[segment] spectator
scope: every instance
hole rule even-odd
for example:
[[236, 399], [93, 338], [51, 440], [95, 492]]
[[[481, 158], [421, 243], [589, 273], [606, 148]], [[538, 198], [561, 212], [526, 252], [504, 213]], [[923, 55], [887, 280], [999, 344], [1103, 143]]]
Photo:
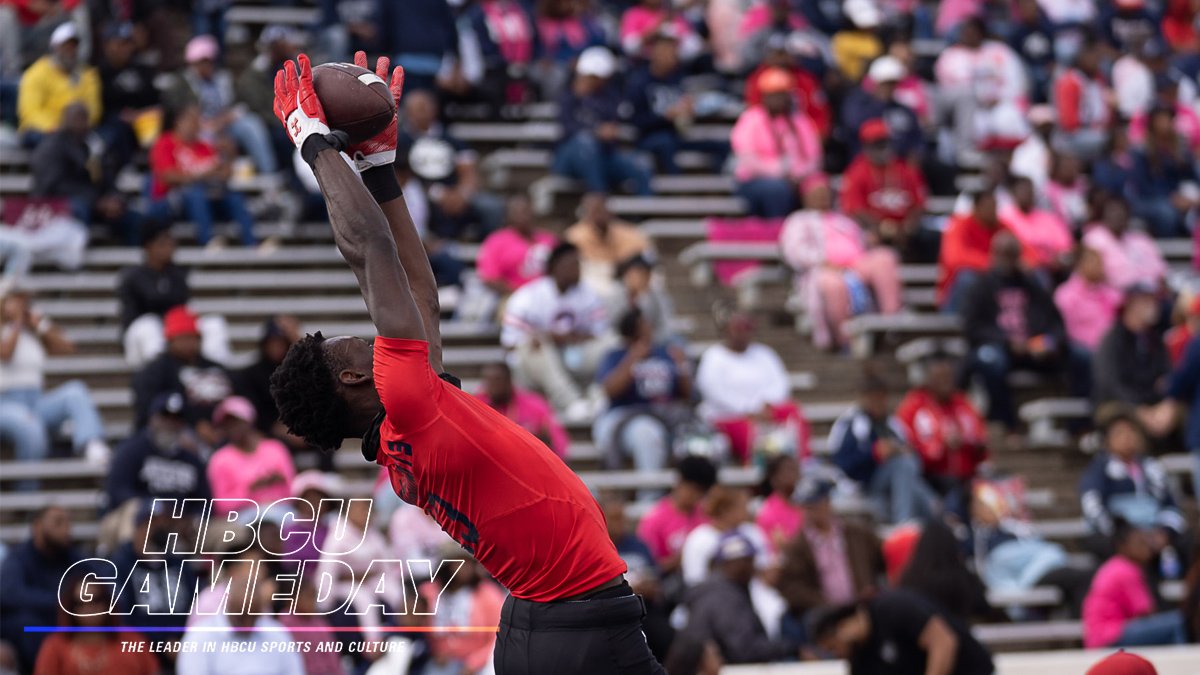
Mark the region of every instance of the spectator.
[[731, 145], [736, 158], [735, 176], [739, 182], [738, 194], [748, 201], [750, 214], [764, 218], [783, 218], [795, 207], [796, 186], [809, 175], [822, 168], [822, 151], [819, 134], [812, 120], [796, 108], [790, 93], [794, 90], [795, 84], [790, 74], [781, 68], [763, 72], [757, 82], [762, 95], [762, 104], [750, 107], [740, 115], [731, 133]]
[[559, 97], [559, 121], [562, 127], [562, 137], [556, 149], [552, 169], [553, 173], [581, 180], [588, 192], [607, 193], [627, 182], [631, 184], [633, 194], [651, 195], [650, 173], [638, 164], [632, 156], [619, 148], [620, 124], [623, 120], [621, 93], [611, 79], [616, 70], [616, 60], [605, 47], [590, 47], [580, 55], [575, 68], [576, 73], [569, 89]]
[[882, 593], [872, 599], [857, 604], [834, 607], [821, 614], [814, 622], [812, 636], [818, 646], [838, 658], [849, 659], [851, 672], [894, 673], [912, 673], [927, 672], [940, 666], [940, 672], [950, 675], [990, 675], [995, 669], [988, 651], [974, 638], [968, 628], [929, 600], [910, 590], [899, 589]]
[[863, 151], [848, 167], [842, 178], [840, 204], [842, 211], [859, 222], [867, 232], [882, 241], [906, 250], [917, 229], [924, 211], [927, 190], [924, 177], [911, 155], [901, 154], [889, 138], [887, 125], [883, 119], [871, 119], [850, 128], [857, 128]]
[[[234, 374], [233, 379], [236, 392], [250, 401], [254, 407], [257, 427], [262, 433], [288, 444], [294, 451], [307, 447], [296, 437], [291, 436], [286, 427], [280, 423], [277, 409], [270, 391], [270, 377], [283, 359], [291, 345], [299, 339], [299, 325], [295, 318], [289, 315], [279, 314], [269, 318], [264, 322], [261, 336], [258, 343], [258, 358], [250, 365]], [[319, 453], [323, 458], [326, 453]]]
[[1121, 197], [1111, 197], [1104, 202], [1102, 219], [1086, 228], [1082, 241], [1084, 245], [1096, 251], [1102, 257], [1105, 283], [1114, 288], [1123, 289], [1135, 285], [1144, 285], [1157, 288], [1165, 281], [1167, 268], [1166, 263], [1156, 243], [1145, 232], [1129, 229], [1129, 204]]
[[33, 670], [38, 675], [158, 675], [160, 667], [144, 636], [132, 630], [120, 630], [117, 617], [110, 613], [114, 594], [107, 584], [88, 584], [85, 576], [79, 575], [62, 581], [67, 587], [58, 612], [58, 626], [80, 631], [50, 633], [39, 652]]
[[410, 91], [430, 90], [436, 87], [461, 95], [466, 92], [467, 83], [456, 69], [460, 58], [459, 45], [460, 38], [452, 9], [445, 0], [414, 0], [401, 8], [385, 2], [378, 4], [378, 15], [375, 21], [380, 33], [378, 41], [382, 50], [390, 56], [393, 64], [404, 67]]
[[954, 534], [947, 525], [937, 520], [932, 520], [926, 524], [898, 582], [897, 586], [915, 591], [946, 611], [952, 617], [965, 624], [975, 617], [985, 616], [990, 610], [984, 585], [974, 573], [967, 569]]
[[668, 673], [682, 675], [718, 675], [725, 664], [717, 643], [682, 631], [677, 634], [663, 663]]
[[1146, 0], [1117, 0], [1099, 13], [1098, 21], [1102, 36], [1107, 45], [1123, 53], [1130, 52], [1143, 39], [1147, 37], [1158, 39], [1160, 34], [1158, 22], [1146, 8]]
[[[454, 607], [455, 611], [434, 612], [431, 623], [434, 628], [451, 628], [473, 626], [492, 626], [501, 621], [501, 609], [506, 597], [505, 591], [487, 575], [477, 561], [468, 557], [464, 563], [450, 579], [444, 582], [436, 578], [426, 587], [425, 597], [437, 597], [439, 606]], [[493, 672], [491, 661], [497, 636], [490, 632], [433, 632], [430, 638], [430, 651], [435, 664], [445, 664], [442, 669], [428, 668], [427, 673], [454, 672], [477, 675]]]
[[[819, 79], [795, 63], [794, 53], [795, 43], [785, 34], [773, 32], [765, 43], [762, 63], [747, 76], [744, 87], [745, 100], [746, 106], [757, 106], [762, 104], [761, 78], [768, 70], [781, 69], [789, 73], [793, 77], [794, 87], [791, 93], [796, 102], [798, 110], [811, 119], [823, 138], [827, 138], [832, 131], [833, 123], [830, 104]], [[784, 3], [775, 2], [772, 7], [780, 6]]]
[[1198, 9], [1186, 0], [1170, 0], [1166, 5], [1165, 15], [1161, 27], [1164, 37], [1172, 50], [1179, 52], [1193, 52], [1200, 48], [1200, 44], [1194, 22]]
[[574, 245], [563, 243], [551, 251], [546, 263], [547, 276], [524, 285], [510, 297], [505, 309], [501, 339], [502, 345], [513, 352], [513, 366], [519, 381], [533, 385], [543, 392], [557, 409], [572, 419], [589, 419], [595, 410], [595, 403], [584, 397], [580, 384], [593, 378], [600, 360], [607, 351], [611, 342], [605, 308], [601, 300], [580, 283], [580, 255]]
[[1106, 647], [1181, 644], [1186, 641], [1186, 631], [1182, 613], [1178, 610], [1154, 614], [1154, 598], [1142, 570], [1154, 557], [1155, 551], [1148, 534], [1119, 519], [1115, 526], [1113, 537], [1116, 554], [1097, 570], [1083, 607], [1084, 646], [1090, 649]]
[[896, 85], [893, 99], [914, 112], [923, 129], [933, 128], [934, 105], [932, 85], [914, 71], [917, 59], [910, 42], [904, 39], [894, 39], [889, 45], [887, 54], [898, 60], [906, 73]]
[[[692, 391], [691, 373], [687, 358], [677, 345], [665, 345], [657, 341], [649, 321], [635, 306], [621, 317], [617, 329], [625, 344], [608, 352], [602, 359], [596, 371], [596, 379], [608, 401], [608, 408], [593, 424], [593, 438], [602, 451], [606, 453], [610, 465], [619, 465], [628, 457], [639, 472], [655, 472], [667, 467], [671, 452], [671, 442], [678, 427], [692, 418], [689, 403]], [[644, 490], [639, 493], [640, 499], [650, 499], [662, 493]]]
[[484, 239], [477, 258], [477, 272], [480, 279], [494, 292], [503, 298], [544, 273], [546, 258], [558, 242], [558, 238], [551, 232], [534, 228], [534, 215], [529, 199], [519, 194], [511, 197], [506, 208], [505, 227], [490, 234]]
[[1146, 220], [1151, 234], [1159, 239], [1178, 236], [1189, 212], [1200, 205], [1200, 193], [1197, 189], [1197, 179], [1192, 157], [1180, 141], [1174, 127], [1174, 110], [1156, 107], [1149, 114], [1146, 146], [1144, 150], [1135, 153], [1131, 184], [1128, 188], [1133, 214]]
[[652, 652], [656, 654], [665, 654], [671, 649], [676, 632], [670, 623], [670, 605], [665, 602], [660, 584], [660, 575], [649, 547], [631, 530], [625, 512], [626, 501], [618, 497], [609, 495], [600, 499], [610, 538], [627, 567], [625, 578], [635, 594], [642, 596], [646, 604], [647, 615], [643, 619], [643, 630]]
[[688, 455], [679, 462], [677, 479], [669, 494], [654, 504], [641, 519], [637, 528], [637, 537], [648, 546], [659, 570], [666, 576], [680, 569], [682, 548], [687, 535], [696, 527], [705, 521], [700, 504], [717, 481], [717, 468], [706, 458]]
[[769, 637], [751, 602], [750, 585], [755, 573], [755, 558], [757, 551], [753, 543], [739, 531], [731, 531], [721, 536], [713, 559], [714, 573], [710, 579], [690, 589], [684, 596], [683, 603], [688, 609], [686, 633], [699, 636], [717, 643], [724, 661], [731, 664], [776, 661], [798, 654], [798, 647], [787, 641]]
[[317, 601], [319, 589], [311, 580], [303, 579], [297, 582], [296, 598], [293, 613], [286, 613], [279, 616], [277, 621], [288, 629], [291, 638], [295, 643], [306, 643], [310, 647], [302, 652], [302, 656], [305, 675], [345, 675], [338, 647], [330, 621], [319, 609]]
[[[1036, 188], [1041, 191], [1049, 181], [1052, 158], [1051, 143], [1055, 125], [1054, 107], [1044, 104], [1040, 104], [1031, 107], [1028, 114], [1028, 120], [1032, 133], [1013, 150], [1009, 168], [1010, 175], [1027, 177], [1032, 180]], [[1110, 146], [1119, 137], [1124, 139], [1124, 134], [1115, 129], [1110, 138]], [[1022, 0], [1027, 3], [1032, 3], [1036, 0]]]
[[[369, 644], [383, 641], [385, 612], [402, 611], [406, 602], [404, 589], [397, 585], [385, 585], [386, 580], [400, 578], [402, 561], [390, 559], [392, 550], [385, 536], [376, 528], [368, 527], [372, 508], [372, 499], [350, 499], [344, 522], [338, 521], [339, 530], [331, 530], [325, 540], [316, 579], [320, 582], [326, 574], [333, 579], [326, 607], [339, 607], [345, 604], [348, 612], [362, 618], [357, 619], [362, 634]], [[381, 589], [380, 595], [357, 593], [361, 584], [370, 584], [364, 587]]]
[[1101, 255], [1091, 248], [1081, 248], [1077, 257], [1075, 271], [1068, 280], [1059, 286], [1054, 295], [1055, 303], [1063, 320], [1069, 343], [1070, 361], [1074, 369], [1071, 375], [1071, 390], [1073, 395], [1085, 397], [1091, 394], [1091, 369], [1092, 355], [1115, 322], [1122, 299], [1122, 292], [1107, 284]]
[[1091, 212], [1091, 203], [1089, 199], [1089, 186], [1087, 177], [1081, 173], [1081, 164], [1079, 158], [1073, 155], [1064, 153], [1055, 153], [1052, 157], [1049, 179], [1041, 188], [1041, 196], [1046, 208], [1068, 224], [1072, 232], [1077, 232], [1087, 222]]
[[681, 13], [677, 12], [669, 0], [639, 0], [622, 15], [619, 33], [622, 50], [628, 57], [649, 59], [653, 50], [654, 35], [661, 32], [670, 32], [679, 41], [680, 55], [684, 60], [690, 60], [696, 57], [703, 47], [702, 41]]
[[199, 107], [191, 105], [178, 109], [169, 109], [163, 120], [164, 131], [149, 151], [150, 180], [148, 216], [166, 220], [179, 210], [196, 225], [196, 238], [203, 246], [211, 241], [216, 209], [220, 209], [238, 224], [242, 244], [249, 246], [257, 243], [253, 230], [254, 221], [246, 207], [242, 193], [228, 186], [232, 166], [214, 146], [200, 138], [201, 121]]
[[1054, 212], [1037, 207], [1035, 187], [1031, 179], [1022, 176], [1014, 177], [1009, 188], [1014, 202], [998, 213], [1002, 226], [1016, 237], [1022, 248], [1021, 260], [1024, 266], [1043, 275], [1054, 275], [1069, 266], [1074, 240], [1066, 222]]
[[748, 495], [745, 490], [717, 485], [706, 496], [704, 507], [707, 522], [700, 524], [687, 535], [681, 553], [681, 569], [684, 583], [690, 587], [703, 582], [711, 576], [711, 565], [721, 539], [726, 533], [738, 532], [752, 542], [756, 551], [756, 565], [760, 570], [770, 565], [770, 557], [765, 533], [750, 518]]
[[725, 319], [721, 328], [722, 340], [705, 350], [699, 361], [696, 376], [696, 385], [702, 400], [698, 407], [699, 416], [729, 438], [731, 451], [740, 463], [750, 462], [753, 452], [763, 444], [779, 444], [774, 450], [802, 458], [809, 457], [810, 428], [799, 406], [791, 399], [791, 383], [787, 370], [779, 356], [771, 347], [753, 340], [756, 329], [754, 319], [747, 313], [734, 313]]
[[892, 248], [867, 243], [879, 239], [877, 230], [866, 234], [857, 222], [834, 210], [829, 183], [822, 177], [813, 176], [805, 182], [804, 210], [791, 214], [785, 221], [779, 238], [782, 256], [796, 272], [796, 287], [813, 327], [813, 342], [821, 349], [845, 349], [850, 341], [844, 330], [846, 322], [854, 315], [875, 311], [885, 314], [894, 314], [900, 310], [900, 281], [898, 275], [899, 257]]
[[570, 444], [569, 436], [562, 426], [548, 402], [539, 395], [514, 385], [512, 379], [512, 371], [506, 363], [499, 362], [485, 365], [482, 372], [482, 386], [475, 395], [486, 404], [500, 412], [536, 437], [562, 459], [567, 457]]
[[1034, 277], [1022, 271], [1018, 265], [1021, 252], [1020, 243], [1012, 234], [1005, 232], [994, 236], [991, 245], [991, 270], [974, 280], [964, 294], [960, 314], [969, 351], [964, 370], [965, 377], [979, 376], [987, 393], [989, 402], [987, 418], [1011, 431], [1016, 428], [1016, 412], [1008, 377], [1012, 369], [1023, 368], [1044, 372], [1057, 370], [1063, 363], [1060, 357], [1066, 353], [1067, 345], [1063, 321], [1050, 295]]
[[161, 116], [160, 95], [154, 84], [155, 72], [137, 58], [139, 49], [133, 23], [114, 20], [103, 31], [103, 49], [97, 73], [101, 84], [103, 117], [96, 131], [105, 143], [104, 170], [106, 175], [113, 176], [129, 162], [143, 140], [152, 137], [149, 128]]
[[812, 610], [825, 605], [848, 603], [872, 595], [884, 576], [884, 563], [879, 539], [871, 528], [851, 521], [844, 521], [835, 514], [830, 497], [834, 485], [826, 481], [815, 481], [801, 494], [806, 522], [796, 536], [789, 539], [781, 549], [781, 565], [776, 586], [787, 602], [790, 615], [803, 624], [806, 615]]
[[[1128, 51], [1115, 61], [1111, 72], [1117, 107], [1123, 119], [1131, 119], [1139, 113], [1146, 113], [1153, 107], [1156, 96], [1156, 78], [1162, 75], [1176, 75], [1181, 74], [1171, 65], [1169, 48], [1160, 38], [1149, 36], [1136, 48]], [[1189, 79], [1183, 79], [1180, 83], [1179, 97], [1187, 103], [1196, 98], [1196, 86]]]
[[987, 272], [993, 239], [1001, 226], [997, 212], [997, 199], [994, 191], [983, 191], [973, 195], [973, 207], [971, 213], [952, 216], [943, 235], [939, 255], [937, 289], [938, 304], [943, 312], [954, 314], [962, 307], [967, 291], [979, 277]]
[[945, 353], [936, 353], [925, 361], [922, 383], [908, 392], [897, 408], [896, 415], [903, 427], [906, 436], [923, 461], [925, 479], [943, 496], [969, 483], [975, 477], [980, 465], [988, 459], [985, 424], [981, 416], [955, 381], [955, 365]]
[[1101, 44], [1093, 38], [1086, 41], [1075, 55], [1072, 68], [1062, 70], [1053, 82], [1053, 94], [1058, 129], [1053, 144], [1057, 152], [1065, 152], [1087, 161], [1094, 159], [1100, 155], [1105, 146], [1112, 121], [1111, 101], [1113, 96], [1101, 68]]
[[[197, 106], [199, 129], [205, 142], [212, 143], [217, 135], [229, 135], [252, 159], [259, 175], [273, 177], [279, 169], [275, 153], [265, 121], [235, 99], [235, 80], [228, 70], [218, 68], [217, 63], [220, 53], [219, 41], [211, 35], [202, 34], [192, 38], [187, 44], [185, 54], [187, 68], [175, 77], [164, 93], [163, 100], [169, 109], [178, 111]], [[171, 129], [170, 125], [164, 123], [163, 129]]]
[[44, 136], [60, 127], [63, 112], [67, 106], [77, 101], [81, 102], [87, 107], [89, 127], [99, 123], [101, 116], [101, 85], [96, 69], [79, 57], [80, 40], [78, 28], [72, 20], [59, 25], [50, 37], [50, 52], [33, 63], [21, 76], [17, 104], [21, 142], [27, 148], [35, 148]]
[[764, 498], [755, 515], [754, 523], [765, 533], [769, 551], [773, 554], [779, 553], [804, 525], [804, 510], [792, 500], [801, 476], [800, 465], [796, 458], [788, 455], [776, 455], [766, 462], [764, 482], [759, 489], [759, 494]]
[[874, 0], [849, 0], [841, 7], [849, 24], [832, 36], [830, 45], [834, 61], [843, 76], [851, 82], [858, 83], [867, 71], [867, 65], [883, 52], [883, 44], [876, 32], [882, 23], [883, 17], [879, 7]]
[[[731, 30], [735, 31], [739, 38], [741, 63], [748, 69], [755, 64], [763, 64], [772, 48], [781, 48], [795, 55], [801, 66], [821, 75], [827, 72], [827, 63], [832, 63], [829, 37], [806, 19], [803, 13], [804, 9], [784, 0], [769, 0], [759, 3], [752, 3]], [[714, 22], [722, 20], [710, 10], [708, 21], [711, 39]], [[791, 67], [790, 55], [780, 67]], [[772, 47], [771, 43], [777, 40], [782, 42], [778, 47]], [[714, 60], [720, 56], [714, 53]]]
[[[72, 380], [49, 390], [45, 390], [45, 369], [47, 357], [74, 354], [75, 346], [49, 317], [32, 308], [28, 294], [19, 291], [0, 298], [0, 434], [13, 443], [16, 459], [23, 461], [45, 460], [50, 450], [50, 434], [69, 421], [74, 451], [98, 466], [106, 466], [111, 453], [104, 439], [103, 424], [87, 387], [81, 380]], [[21, 489], [36, 489], [36, 483], [20, 482]]]
[[615, 275], [616, 281], [611, 297], [612, 304], [609, 316], [621, 316], [630, 309], [636, 307], [641, 311], [643, 317], [649, 322], [654, 335], [664, 342], [670, 343], [683, 344], [683, 339], [678, 335], [673, 304], [662, 283], [654, 277], [654, 266], [646, 256], [639, 254], [625, 259], [617, 266]]
[[[849, 156], [856, 157], [864, 144], [890, 141], [889, 156], [893, 151], [901, 166], [910, 165], [918, 166], [924, 151], [925, 140], [920, 123], [914, 111], [896, 100], [897, 86], [908, 77], [907, 68], [896, 57], [885, 55], [873, 61], [862, 84], [848, 95], [842, 109], [843, 126], [849, 131]], [[867, 160], [879, 166], [889, 163], [876, 147], [874, 158]], [[871, 141], [866, 140], [868, 125], [871, 129]], [[878, 120], [883, 124], [874, 124], [871, 120]], [[904, 210], [901, 206], [890, 208]]]
[[901, 422], [888, 410], [888, 385], [877, 376], [867, 375], [860, 386], [858, 402], [840, 415], [832, 426], [827, 446], [832, 454], [832, 460], [845, 476], [863, 489], [884, 521], [899, 524], [918, 518], [924, 520], [932, 516], [936, 506], [936, 495], [921, 477], [921, 460], [909, 449]]
[[1182, 294], [1178, 296], [1175, 308], [1176, 316], [1180, 317], [1179, 322], [1164, 334], [1164, 341], [1173, 368], [1177, 367], [1182, 362], [1189, 345], [1194, 337], [1200, 333], [1200, 293], [1194, 293], [1189, 297]]
[[1173, 538], [1184, 531], [1186, 523], [1177, 505], [1164, 468], [1157, 460], [1146, 456], [1147, 438], [1136, 412], [1122, 404], [1111, 404], [1097, 410], [1097, 421], [1103, 429], [1104, 452], [1094, 458], [1079, 478], [1079, 491], [1084, 519], [1093, 533], [1106, 537], [1114, 535], [1116, 520], [1121, 519], [1138, 528], [1158, 528], [1164, 539]]
[[570, 85], [572, 64], [586, 50], [591, 47], [605, 46], [607, 40], [604, 29], [590, 10], [590, 4], [572, 0], [536, 0], [536, 27], [541, 58], [534, 71], [535, 78], [542, 89], [542, 98], [546, 100], [557, 100]]
[[1051, 78], [1055, 65], [1055, 35], [1057, 28], [1040, 7], [1037, 0], [1018, 0], [1015, 5], [1012, 29], [1007, 39], [1008, 44], [1029, 68], [1033, 86], [1033, 98], [1037, 101], [1047, 101]]
[[1149, 287], [1135, 285], [1126, 289], [1118, 320], [1103, 338], [1094, 353], [1092, 364], [1094, 380], [1092, 399], [1097, 406], [1110, 401], [1117, 401], [1134, 405], [1138, 408], [1138, 415], [1152, 437], [1159, 438], [1171, 430], [1161, 426], [1152, 414], [1153, 406], [1163, 400], [1170, 363], [1159, 326], [1160, 305], [1156, 291]]
[[442, 239], [479, 241], [489, 233], [498, 229], [504, 212], [504, 205], [498, 198], [479, 189], [477, 154], [466, 145], [449, 134], [439, 120], [439, 102], [432, 92], [418, 89], [405, 96], [403, 102], [404, 110], [397, 148], [398, 156], [405, 158], [414, 175], [422, 181], [429, 195], [430, 211], [430, 230]]
[[[258, 53], [237, 77], [233, 84], [233, 94], [242, 115], [253, 116], [259, 120], [270, 142], [270, 148], [276, 160], [289, 158], [294, 147], [287, 133], [286, 127], [279, 124], [274, 112], [274, 77], [286, 61], [298, 53], [301, 39], [292, 28], [279, 24], [271, 24], [264, 27], [257, 42]], [[266, 170], [258, 166], [260, 173]]]
[[1126, 187], [1131, 180], [1134, 158], [1130, 146], [1127, 129], [1124, 125], [1117, 125], [1110, 136], [1108, 147], [1103, 155], [1093, 162], [1090, 177], [1093, 188], [1102, 190], [1107, 194], [1117, 196], [1125, 196]]
[[101, 222], [111, 225], [118, 238], [130, 243], [136, 240], [136, 219], [127, 210], [126, 200], [114, 186], [115, 174], [100, 174], [98, 181], [93, 171], [99, 162], [89, 145], [88, 110], [80, 103], [72, 103], [62, 110], [62, 122], [58, 130], [47, 133], [35, 149], [30, 160], [33, 178], [30, 195], [36, 199], [66, 199], [70, 205], [71, 215], [82, 223]]
[[578, 248], [583, 266], [582, 273], [586, 285], [603, 297], [612, 294], [614, 273], [620, 264], [636, 256], [644, 256], [651, 260], [655, 257], [653, 246], [649, 238], [635, 225], [613, 217], [607, 205], [607, 197], [601, 193], [591, 193], [584, 195], [580, 205], [581, 215], [580, 220], [565, 230], [564, 239]]
[[40, 649], [48, 633], [24, 632], [26, 626], [55, 626], [59, 614], [58, 593], [65, 574], [74, 564], [83, 559], [82, 554], [72, 546], [72, 525], [67, 509], [52, 504], [36, 512], [31, 519], [31, 537], [24, 542], [9, 549], [0, 566], [0, 630], [0, 636], [15, 648], [19, 660], [27, 669], [33, 665]]
[[[1174, 127], [1179, 138], [1185, 143], [1187, 148], [1194, 157], [1200, 149], [1200, 118], [1192, 107], [1193, 102], [1181, 100], [1179, 96], [1183, 74], [1173, 71], [1160, 74], [1156, 77], [1154, 106], [1168, 109], [1174, 111]], [[1128, 132], [1130, 140], [1134, 145], [1141, 146], [1145, 141], [1148, 110], [1142, 110], [1135, 114], [1130, 123]]]
[[185, 415], [204, 443], [213, 446], [218, 439], [210, 420], [215, 406], [233, 392], [230, 377], [223, 367], [202, 355], [200, 334], [197, 325], [197, 317], [184, 306], [179, 306], [167, 312], [163, 320], [166, 349], [133, 375], [131, 383], [134, 393], [135, 428], [145, 427], [151, 413], [151, 404], [157, 395], [164, 392], [176, 392], [184, 395]]
[[[265, 437], [256, 427], [256, 412], [252, 403], [241, 396], [230, 396], [219, 404], [213, 414], [213, 423], [229, 443], [214, 452], [208, 463], [207, 474], [214, 499], [248, 499], [255, 502], [262, 509], [278, 500], [290, 497], [292, 493], [290, 484], [296, 473], [291, 456], [285, 446], [277, 440]], [[213, 503], [213, 514], [226, 514], [230, 507]]]
[[528, 102], [534, 98], [529, 82], [530, 72], [538, 46], [533, 16], [525, 4], [516, 0], [486, 0], [468, 6], [459, 20], [458, 25], [464, 78], [474, 87], [474, 94], [498, 110], [505, 104], [518, 104]]
[[1200, 485], [1200, 340], [1192, 337], [1181, 360], [1175, 367], [1170, 380], [1167, 396], [1169, 403], [1164, 405], [1170, 413], [1176, 414], [1179, 409], [1187, 407], [1184, 435], [1185, 448], [1191, 453], [1193, 462], [1193, 486]]

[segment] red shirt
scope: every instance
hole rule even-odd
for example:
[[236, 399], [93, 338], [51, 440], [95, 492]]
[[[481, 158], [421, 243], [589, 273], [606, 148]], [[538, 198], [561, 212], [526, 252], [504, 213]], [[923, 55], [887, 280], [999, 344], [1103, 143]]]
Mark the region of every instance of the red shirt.
[[160, 177], [162, 173], [169, 171], [183, 171], [190, 174], [200, 174], [209, 170], [219, 162], [217, 150], [213, 145], [200, 140], [195, 140], [190, 143], [183, 142], [172, 132], [164, 132], [151, 148], [148, 158], [152, 175], [151, 198], [161, 198], [169, 192], [169, 187]]
[[972, 213], [953, 217], [943, 234], [939, 255], [937, 286], [937, 301], [940, 306], [945, 300], [949, 289], [960, 269], [980, 271], [988, 269], [990, 264], [990, 242], [1000, 227], [990, 229], [975, 219]]
[[[814, 123], [822, 137], [828, 136], [831, 130], [832, 118], [828, 100], [820, 84], [814, 76], [798, 67], [787, 69], [793, 76], [795, 83], [793, 95], [798, 105], [798, 109], [806, 114]], [[763, 65], [751, 73], [747, 78], [744, 88], [747, 107], [760, 105], [762, 95], [758, 85], [758, 78], [771, 67]]]
[[601, 509], [579, 478], [539, 440], [483, 402], [438, 378], [428, 364], [428, 342], [378, 337], [374, 344], [374, 377], [387, 417], [380, 430], [381, 444], [377, 461], [388, 469], [393, 489], [404, 501], [421, 507], [518, 599], [549, 601], [583, 593], [627, 571], [610, 539]]
[[[897, 409], [896, 416], [905, 428], [909, 440], [922, 459], [926, 472], [936, 476], [949, 476], [967, 481], [974, 476], [978, 465], [986, 459], [985, 428], [983, 419], [963, 394], [957, 392], [946, 402], [939, 401], [925, 389], [918, 388], [909, 391]], [[951, 433], [958, 435], [960, 445], [953, 450], [948, 446], [947, 435]]]
[[897, 160], [881, 167], [874, 165], [862, 154], [850, 164], [843, 176], [840, 202], [844, 213], [852, 217], [863, 214], [876, 221], [886, 220], [903, 221], [913, 213], [923, 210], [926, 197], [926, 185], [922, 174], [906, 162]]

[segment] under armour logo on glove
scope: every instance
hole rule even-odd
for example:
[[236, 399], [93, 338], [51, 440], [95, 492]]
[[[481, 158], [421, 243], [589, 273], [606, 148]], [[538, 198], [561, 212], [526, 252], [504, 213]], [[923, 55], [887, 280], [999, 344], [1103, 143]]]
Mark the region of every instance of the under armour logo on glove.
[[313, 135], [325, 135], [330, 133], [330, 129], [326, 121], [323, 109], [313, 87], [312, 71], [310, 62], [306, 54], [300, 54], [297, 59], [299, 71], [291, 60], [285, 63], [284, 68], [277, 73], [274, 85], [275, 89], [274, 110], [277, 117], [283, 122], [291, 140], [298, 149], [302, 149], [305, 141]]

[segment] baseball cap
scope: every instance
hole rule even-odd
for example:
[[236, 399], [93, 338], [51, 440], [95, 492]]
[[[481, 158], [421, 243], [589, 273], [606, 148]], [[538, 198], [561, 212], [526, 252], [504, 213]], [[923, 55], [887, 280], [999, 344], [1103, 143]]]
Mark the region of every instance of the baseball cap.
[[229, 416], [252, 424], [256, 422], [257, 414], [253, 404], [247, 399], [241, 396], [230, 396], [221, 401], [213, 412], [213, 423], [219, 425]]
[[1143, 657], [1121, 650], [1106, 657], [1095, 664], [1087, 671], [1086, 675], [1157, 675], [1157, 671], [1153, 664]]
[[736, 530], [724, 533], [719, 540], [713, 561], [717, 563], [753, 557], [757, 554], [753, 543], [744, 535]]
[[907, 70], [903, 63], [898, 59], [889, 55], [885, 55], [878, 58], [873, 61], [868, 70], [867, 77], [874, 82], [894, 82], [903, 79], [907, 74]]
[[580, 75], [590, 75], [603, 78], [611, 77], [615, 70], [615, 57], [607, 48], [600, 46], [594, 46], [586, 49], [581, 53], [576, 65], [576, 73]]
[[291, 485], [292, 494], [297, 497], [309, 490], [314, 490], [330, 496], [335, 496], [345, 493], [341, 478], [338, 474], [322, 472], [318, 470], [306, 470], [296, 475], [293, 479]]
[[860, 128], [860, 141], [864, 144], [870, 144], [889, 138], [889, 133], [886, 124], [881, 118], [875, 118], [866, 121]]
[[872, 0], [847, 0], [843, 7], [845, 14], [857, 27], [870, 29], [879, 26], [882, 20], [881, 12]]
[[1145, 0], [1115, 0], [1114, 3], [1117, 8], [1122, 9], [1140, 9], [1146, 6]]
[[799, 503], [806, 506], [815, 504], [825, 499], [831, 494], [835, 487], [834, 482], [827, 480], [816, 480], [805, 483], [802, 487], [801, 493], [798, 499]]
[[132, 40], [134, 29], [133, 24], [127, 21], [112, 22], [104, 29], [103, 37], [105, 41], [118, 39], [125, 40]]
[[52, 32], [49, 44], [52, 48], [57, 47], [66, 42], [72, 40], [79, 40], [79, 34], [78, 29], [73, 21], [69, 21], [60, 25]]
[[215, 60], [219, 54], [219, 46], [216, 38], [210, 35], [201, 35], [193, 38], [188, 42], [185, 51], [186, 62], [190, 64], [205, 60]]
[[152, 401], [150, 407], [150, 416], [161, 415], [174, 417], [178, 417], [182, 416], [186, 408], [186, 401], [183, 395], [178, 392], [164, 392], [157, 395]]
[[184, 305], [179, 305], [167, 311], [163, 318], [164, 338], [168, 340], [185, 335], [199, 335], [197, 324], [197, 316]]
[[300, 42], [299, 36], [296, 30], [281, 24], [270, 24], [264, 28], [259, 37], [259, 43], [262, 45], [270, 45], [277, 42], [286, 42], [293, 44]]
[[792, 75], [782, 68], [773, 67], [766, 70], [762, 73], [758, 79], [758, 86], [761, 93], [766, 94], [787, 92], [791, 91], [794, 85], [794, 79]]
[[1128, 302], [1135, 297], [1144, 296], [1157, 297], [1158, 293], [1155, 286], [1145, 281], [1139, 281], [1126, 286], [1123, 290], [1124, 297], [1122, 302]]
[[1165, 57], [1168, 53], [1167, 45], [1160, 39], [1156, 37], [1151, 37], [1143, 43], [1139, 52], [1140, 56], [1144, 59], [1155, 59]]

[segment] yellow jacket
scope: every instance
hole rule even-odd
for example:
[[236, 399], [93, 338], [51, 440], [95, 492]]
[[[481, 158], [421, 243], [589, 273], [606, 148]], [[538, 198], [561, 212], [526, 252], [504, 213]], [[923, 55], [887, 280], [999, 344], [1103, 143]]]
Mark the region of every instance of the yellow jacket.
[[59, 127], [63, 109], [75, 101], [80, 101], [89, 109], [89, 122], [93, 126], [99, 123], [102, 113], [101, 86], [97, 70], [89, 65], [82, 69], [77, 79], [60, 69], [51, 56], [47, 55], [34, 62], [25, 72], [20, 80], [17, 105], [20, 131], [52, 132]]

